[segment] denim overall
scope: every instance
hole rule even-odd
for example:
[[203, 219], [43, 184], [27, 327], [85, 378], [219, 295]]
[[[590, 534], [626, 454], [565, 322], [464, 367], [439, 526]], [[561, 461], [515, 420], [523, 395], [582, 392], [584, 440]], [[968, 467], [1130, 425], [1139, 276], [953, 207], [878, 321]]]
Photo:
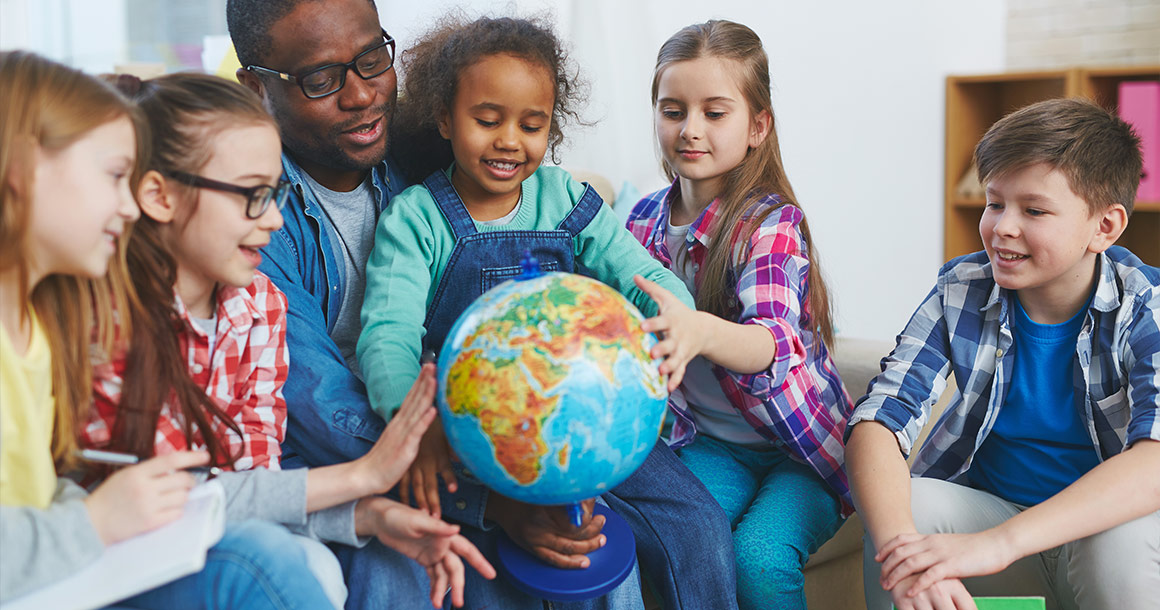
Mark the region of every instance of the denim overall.
[[[736, 609], [735, 573], [729, 521], [702, 483], [686, 468], [663, 441], [659, 441], [639, 469], [625, 481], [599, 499], [627, 521], [635, 534], [641, 571], [646, 574], [666, 608], [681, 609], [719, 608], [726, 610]], [[603, 202], [590, 185], [568, 216], [552, 231], [507, 230], [480, 232], [443, 171], [437, 171], [423, 182], [451, 226], [457, 242], [427, 312], [424, 348], [438, 352], [457, 318], [482, 293], [521, 272], [520, 260], [526, 249], [536, 257], [543, 271], [585, 272], [577, 268], [573, 255], [575, 239], [601, 210]], [[604, 597], [582, 602], [546, 602], [546, 607], [565, 610], [634, 610], [642, 608], [640, 582], [635, 573]], [[467, 585], [476, 593], [468, 605], [475, 608], [494, 607], [517, 608], [526, 596], [501, 579], [483, 582], [475, 570], [467, 570]], [[469, 528], [462, 531], [494, 563], [495, 533]]]
[[423, 182], [451, 226], [456, 242], [428, 310], [424, 325], [425, 330], [424, 347], [438, 353], [451, 327], [463, 311], [483, 293], [502, 282], [515, 277], [521, 272], [520, 260], [525, 250], [530, 251], [544, 272], [576, 272], [573, 252], [575, 240], [600, 210], [603, 202], [591, 187], [587, 187], [579, 202], [555, 230], [514, 230], [478, 231], [463, 203], [443, 171], [436, 171]]

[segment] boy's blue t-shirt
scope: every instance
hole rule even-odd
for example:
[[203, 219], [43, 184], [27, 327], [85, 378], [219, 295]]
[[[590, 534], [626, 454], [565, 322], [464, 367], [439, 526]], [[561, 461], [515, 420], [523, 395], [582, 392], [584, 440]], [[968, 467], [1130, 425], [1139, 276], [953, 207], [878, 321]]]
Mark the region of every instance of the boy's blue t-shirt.
[[1050, 498], [1100, 463], [1081, 413], [1074, 387], [1076, 345], [1088, 306], [1084, 306], [1068, 321], [1058, 324], [1040, 324], [1030, 320], [1016, 296], [1012, 299], [1014, 364], [1010, 387], [992, 429], [976, 453], [968, 474], [971, 485], [1015, 503], [1030, 506]]

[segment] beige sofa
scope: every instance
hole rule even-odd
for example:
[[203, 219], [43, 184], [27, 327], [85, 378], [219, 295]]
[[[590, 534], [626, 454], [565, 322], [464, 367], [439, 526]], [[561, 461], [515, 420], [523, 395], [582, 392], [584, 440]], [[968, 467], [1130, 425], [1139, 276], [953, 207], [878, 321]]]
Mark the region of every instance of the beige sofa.
[[[835, 536], [812, 555], [805, 568], [805, 589], [808, 605], [811, 610], [852, 610], [866, 608], [862, 582], [862, 555], [864, 530], [860, 517], [856, 514], [848, 519]], [[865, 392], [870, 380], [880, 372], [879, 361], [894, 348], [893, 342], [839, 338], [831, 353], [851, 398], [856, 402]], [[931, 426], [941, 413], [953, 392], [947, 391], [936, 405], [916, 445], [920, 446], [925, 440]]]

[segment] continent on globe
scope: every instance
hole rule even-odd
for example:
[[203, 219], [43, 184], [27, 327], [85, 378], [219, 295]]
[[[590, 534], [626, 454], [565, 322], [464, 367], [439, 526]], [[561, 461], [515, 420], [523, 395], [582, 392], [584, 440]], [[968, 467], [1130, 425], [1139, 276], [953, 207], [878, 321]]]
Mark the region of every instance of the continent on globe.
[[450, 445], [475, 475], [498, 492], [529, 503], [560, 504], [590, 498], [618, 484], [639, 466], [655, 443], [663, 422], [667, 393], [656, 361], [648, 354], [657, 339], [639, 328], [644, 316], [620, 294], [596, 280], [573, 274], [550, 273], [527, 279], [508, 281], [487, 292], [468, 308], [451, 329], [439, 359], [439, 408]]

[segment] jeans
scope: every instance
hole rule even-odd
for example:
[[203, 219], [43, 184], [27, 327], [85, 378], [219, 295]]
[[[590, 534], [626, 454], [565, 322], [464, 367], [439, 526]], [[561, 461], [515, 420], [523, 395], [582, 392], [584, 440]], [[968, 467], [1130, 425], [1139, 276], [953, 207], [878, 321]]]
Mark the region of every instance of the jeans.
[[[415, 562], [375, 540], [366, 547], [357, 549], [335, 545], [334, 550], [343, 566], [349, 591], [347, 610], [386, 608], [430, 608], [428, 579], [424, 569]], [[522, 592], [500, 575], [490, 581], [483, 578], [473, 568], [465, 565], [465, 609], [542, 610], [546, 602]], [[565, 610], [642, 610], [643, 604], [638, 571], [634, 565], [633, 571], [620, 586], [603, 597], [582, 602], [548, 602], [550, 608]], [[498, 567], [497, 546], [498, 528], [484, 530], [463, 525], [460, 533], [477, 546], [492, 565]], [[450, 594], [444, 599], [444, 608], [450, 608]]]
[[319, 583], [334, 608], [343, 609], [347, 598], [347, 590], [342, 569], [334, 554], [326, 545], [319, 541], [302, 535], [293, 534], [292, 538], [304, 551], [309, 569]]
[[205, 566], [201, 571], [116, 603], [117, 608], [162, 609], [314, 610], [331, 607], [331, 603], [310, 570], [305, 553], [286, 529], [278, 525], [261, 521], [247, 521], [228, 525], [222, 539], [208, 551]]
[[610, 507], [629, 523], [635, 535], [641, 571], [649, 579], [666, 610], [725, 610], [737, 607], [737, 593], [732, 538], [729, 519], [705, 486], [663, 441], [658, 441], [640, 468], [624, 482], [602, 496]]
[[[973, 596], [1040, 596], [1045, 598], [1049, 610], [1153, 608], [1160, 590], [1160, 511], [1090, 536], [1017, 560], [998, 574], [966, 579], [962, 582]], [[1026, 508], [983, 491], [934, 478], [912, 478], [911, 483], [912, 511], [918, 533], [969, 533], [982, 531], [1000, 525]], [[880, 566], [874, 560], [874, 545], [867, 534], [864, 545], [864, 584], [868, 609], [873, 610], [891, 609], [891, 596], [879, 586]]]
[[[366, 546], [358, 548], [335, 544], [330, 546], [343, 567], [348, 591], [346, 610], [371, 610], [385, 608], [411, 609], [430, 608], [429, 583], [425, 570], [416, 562], [374, 539]], [[474, 568], [466, 567], [468, 574], [474, 573]], [[450, 607], [449, 597], [444, 607]]]
[[785, 452], [774, 447], [748, 448], [701, 435], [694, 442], [680, 449], [680, 458], [704, 483], [728, 516], [733, 527], [732, 546], [736, 557], [738, 605], [744, 610], [763, 608], [783, 608], [789, 610], [806, 610], [802, 569], [810, 555], [835, 534], [842, 523], [840, 502], [827, 485], [810, 467], [794, 460]]

